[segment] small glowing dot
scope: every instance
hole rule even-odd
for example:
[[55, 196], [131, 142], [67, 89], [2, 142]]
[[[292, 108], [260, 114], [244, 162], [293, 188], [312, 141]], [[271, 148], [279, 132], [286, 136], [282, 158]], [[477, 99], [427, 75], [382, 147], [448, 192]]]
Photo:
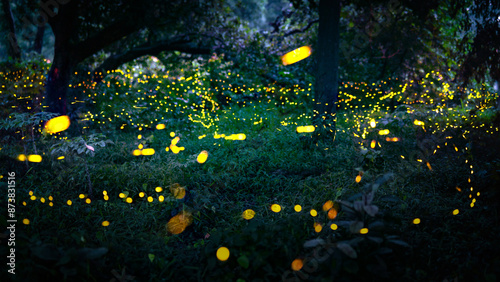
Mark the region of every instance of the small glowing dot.
[[360, 182], [362, 177], [359, 175], [357, 175], [355, 181], [357, 183], [359, 183]]
[[35, 199], [36, 201], [36, 196], [31, 196], [30, 199], [34, 201]]
[[30, 224], [30, 220], [25, 218], [24, 220], [23, 218], [23, 224], [28, 225]]
[[156, 187], [155, 189], [156, 193], [157, 191], [158, 193], [163, 191], [163, 188], [161, 187]]
[[67, 203], [67, 205], [71, 206], [72, 205], [72, 201], [70, 200], [68, 200]]
[[132, 203], [133, 199], [131, 197], [127, 197], [126, 200], [127, 203]]
[[252, 209], [248, 209], [243, 212], [242, 217], [247, 220], [249, 220], [253, 218], [254, 218], [255, 214], [255, 210], [254, 212]]
[[319, 223], [314, 223], [314, 228], [316, 233], [318, 233], [322, 231], [322, 225]]
[[85, 195], [84, 194], [80, 194], [79, 197], [80, 199], [84, 199], [85, 197]]
[[120, 198], [124, 198], [127, 196], [123, 193], [120, 193], [119, 196]]
[[40, 201], [43, 203], [45, 203], [45, 198], [41, 197], [43, 198], [40, 198]]
[[323, 211], [327, 211], [333, 207], [333, 201], [329, 200], [328, 201], [324, 203], [323, 208], [322, 206]]
[[360, 234], [367, 234], [369, 230], [367, 229], [369, 228], [363, 228], [360, 230]]
[[162, 202], [164, 201], [164, 196], [162, 195], [161, 194], [158, 198], [159, 201]]
[[89, 198], [88, 198], [84, 201], [88, 204], [92, 203], [91, 202], [91, 199]]
[[104, 198], [105, 201], [108, 201], [109, 200], [109, 196], [107, 195], [105, 195]]
[[339, 227], [335, 224], [331, 224], [330, 228], [333, 230], [337, 230], [338, 228]]
[[299, 205], [295, 205], [294, 208], [294, 209], [296, 212], [300, 212], [302, 209], [303, 208]]
[[144, 192], [140, 192], [139, 195], [139, 197], [143, 198], [145, 195], [145, 193]]
[[315, 209], [311, 209], [310, 214], [311, 216], [316, 217], [317, 215], [317, 211]]
[[277, 213], [281, 211], [281, 206], [277, 204], [273, 204], [271, 207], [271, 209], [272, 211]]
[[292, 262], [291, 266], [292, 270], [296, 271], [300, 271], [298, 270], [302, 269], [303, 265], [303, 260], [301, 259], [296, 259]]
[[456, 208], [452, 213], [454, 214], [452, 215], [457, 215], [459, 212], [458, 208], [457, 210]]
[[110, 225], [110, 222], [108, 221], [103, 221], [102, 224], [102, 226], [106, 227]]
[[413, 221], [413, 224], [420, 224], [421, 220], [419, 218], [415, 218]]
[[170, 137], [174, 137], [175, 136], [175, 132], [170, 132]]
[[153, 202], [153, 198], [154, 197], [150, 196], [147, 198], [148, 202]]
[[216, 255], [219, 260], [221, 261], [225, 261], [229, 258], [230, 254], [230, 251], [225, 247], [220, 247], [217, 251]]

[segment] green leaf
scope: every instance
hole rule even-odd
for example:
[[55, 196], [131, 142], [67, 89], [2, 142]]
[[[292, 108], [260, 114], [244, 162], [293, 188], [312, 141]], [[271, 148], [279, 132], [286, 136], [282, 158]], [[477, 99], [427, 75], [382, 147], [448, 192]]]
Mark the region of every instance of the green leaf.
[[249, 267], [249, 259], [244, 255], [242, 256], [240, 256], [237, 260], [240, 266], [246, 269]]
[[339, 249], [350, 258], [355, 259], [357, 258], [357, 254], [355, 250], [348, 244], [343, 242], [341, 242], [337, 244], [337, 248]]
[[148, 257], [151, 263], [154, 261], [155, 257], [155, 255], [153, 254], [148, 254]]
[[60, 259], [61, 255], [60, 251], [59, 251], [55, 245], [49, 244], [43, 244], [45, 245], [37, 246], [32, 248], [32, 253], [37, 257], [44, 260], [51, 260], [56, 261]]
[[84, 258], [87, 259], [91, 260], [99, 258], [105, 255], [108, 251], [108, 249], [103, 247], [99, 248], [83, 248], [79, 250], [78, 251], [79, 256]]

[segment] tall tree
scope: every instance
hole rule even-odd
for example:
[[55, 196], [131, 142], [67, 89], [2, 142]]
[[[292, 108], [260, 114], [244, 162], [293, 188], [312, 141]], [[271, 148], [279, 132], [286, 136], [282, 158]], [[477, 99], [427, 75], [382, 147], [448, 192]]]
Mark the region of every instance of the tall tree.
[[107, 50], [111, 54], [108, 58], [95, 72], [94, 81], [99, 82], [106, 73], [124, 63], [145, 55], [153, 55], [166, 50], [176, 50], [197, 53], [209, 53], [210, 50], [200, 44], [200, 19], [205, 20], [210, 17], [197, 17], [200, 13], [209, 13], [204, 9], [210, 5], [197, 0], [180, 0], [167, 2], [156, 0], [139, 2], [131, 0], [95, 1], [72, 0], [60, 5], [56, 4], [46, 9], [49, 18], [48, 22], [55, 36], [54, 57], [46, 82], [46, 95], [49, 111], [63, 114], [67, 112], [66, 96], [72, 73], [77, 65], [101, 50]]
[[21, 58], [21, 52], [18, 43], [17, 39], [15, 26], [14, 19], [10, 6], [10, 0], [2, 0], [2, 9], [5, 19], [8, 31], [9, 32], [7, 38], [8, 41], [7, 44], [8, 55], [14, 59], [17, 60]]
[[336, 103], [338, 99], [338, 76], [340, 35], [339, 31], [340, 13], [340, 0], [320, 0], [319, 5], [319, 25], [318, 32], [317, 61], [317, 68], [314, 98], [314, 110], [313, 123], [316, 128], [316, 136], [322, 139], [329, 138], [335, 139], [335, 127]]

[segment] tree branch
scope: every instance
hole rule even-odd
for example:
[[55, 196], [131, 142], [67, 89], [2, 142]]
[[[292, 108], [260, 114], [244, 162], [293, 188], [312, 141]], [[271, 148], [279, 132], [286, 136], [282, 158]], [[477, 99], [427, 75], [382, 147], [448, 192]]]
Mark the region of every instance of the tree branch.
[[314, 24], [319, 22], [319, 19], [315, 19], [315, 20], [310, 21], [307, 26], [301, 29], [295, 29], [288, 32], [284, 34], [284, 37], [287, 37], [293, 35], [293, 34], [302, 33], [306, 31]]
[[136, 20], [132, 20], [129, 18], [124, 18], [116, 22], [105, 28], [93, 37], [88, 38], [74, 46], [76, 61], [80, 62], [86, 58], [94, 54], [108, 45], [117, 41], [139, 29], [142, 25], [138, 24]]
[[108, 70], [113, 70], [125, 63], [146, 55], [156, 55], [164, 51], [177, 51], [194, 54], [210, 54], [212, 50], [210, 47], [196, 45], [192, 43], [190, 39], [184, 36], [182, 36], [174, 39], [163, 40], [153, 45], [148, 43], [144, 44], [120, 54], [112, 55], [108, 58], [98, 67], [94, 71], [94, 76], [93, 80], [98, 83], [103, 79]]

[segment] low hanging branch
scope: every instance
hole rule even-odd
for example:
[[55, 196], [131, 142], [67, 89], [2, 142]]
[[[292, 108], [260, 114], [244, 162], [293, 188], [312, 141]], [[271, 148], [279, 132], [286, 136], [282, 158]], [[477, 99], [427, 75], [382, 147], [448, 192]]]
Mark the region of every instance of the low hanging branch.
[[294, 29], [284, 34], [284, 37], [287, 37], [293, 35], [293, 34], [302, 33], [308, 30], [314, 24], [319, 22], [319, 19], [317, 19], [310, 21], [304, 28], [300, 29]]
[[177, 51], [194, 54], [210, 54], [213, 48], [194, 44], [189, 38], [181, 37], [183, 38], [163, 40], [153, 45], [147, 43], [131, 49], [123, 53], [112, 55], [108, 58], [98, 67], [94, 71], [94, 76], [93, 81], [98, 83], [101, 82], [108, 70], [113, 70], [125, 63], [133, 60], [142, 56], [149, 55], [153, 56], [165, 51]]

